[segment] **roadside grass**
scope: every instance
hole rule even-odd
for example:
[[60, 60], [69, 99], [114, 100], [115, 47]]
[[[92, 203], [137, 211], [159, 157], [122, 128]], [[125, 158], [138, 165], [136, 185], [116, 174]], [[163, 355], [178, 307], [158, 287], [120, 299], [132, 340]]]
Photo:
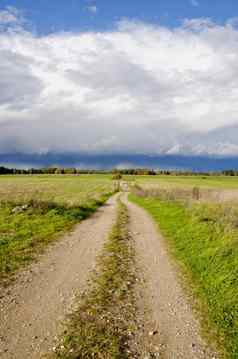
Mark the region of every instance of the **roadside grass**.
[[43, 250], [46, 245], [54, 240], [61, 234], [70, 229], [73, 225], [82, 220], [90, 215], [110, 197], [111, 193], [101, 194], [101, 198], [96, 200], [90, 199], [83, 205], [76, 206], [76, 205], [59, 204], [54, 202], [34, 200], [25, 201], [23, 208], [21, 202], [5, 201], [0, 201], [0, 285], [7, 285], [15, 272], [21, 267], [33, 260]]
[[216, 340], [221, 351], [221, 355], [227, 358], [238, 359], [238, 207], [233, 205], [209, 204], [192, 204], [188, 205], [174, 201], [163, 201], [152, 198], [144, 198], [131, 194], [130, 200], [146, 209], [159, 225], [161, 230], [168, 242], [171, 253], [175, 256], [180, 264], [189, 288], [193, 292], [197, 309], [201, 316], [201, 321], [204, 332], [208, 339]]
[[62, 233], [70, 229], [76, 223], [92, 214], [97, 208], [105, 202], [114, 191], [114, 184], [110, 177], [106, 175], [82, 175], [78, 176], [66, 175], [42, 175], [24, 176], [0, 176], [0, 285], [7, 285], [12, 276], [20, 267], [26, 265], [40, 253], [48, 243], [53, 241]]
[[56, 359], [66, 359], [93, 358], [116, 359], [137, 358], [136, 354], [130, 344], [136, 330], [136, 300], [134, 292], [134, 287], [136, 280], [135, 274], [134, 251], [134, 247], [128, 232], [128, 216], [126, 206], [119, 201], [118, 217], [108, 240], [104, 246], [102, 253], [98, 258], [97, 268], [92, 274], [91, 280], [88, 289], [85, 293], [80, 295], [77, 309], [73, 312], [69, 318], [64, 335], [58, 348], [55, 353], [49, 354], [47, 358]]

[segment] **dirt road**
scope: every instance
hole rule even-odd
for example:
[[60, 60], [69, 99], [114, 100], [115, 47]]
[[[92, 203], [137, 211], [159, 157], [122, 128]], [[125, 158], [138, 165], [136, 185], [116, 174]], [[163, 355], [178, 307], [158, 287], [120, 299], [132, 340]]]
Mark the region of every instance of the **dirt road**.
[[[7, 359], [39, 359], [41, 355], [52, 350], [57, 341], [57, 336], [62, 330], [61, 322], [73, 306], [75, 294], [85, 288], [90, 271], [94, 268], [96, 257], [108, 235], [116, 216], [116, 198], [112, 197], [95, 215], [79, 224], [74, 231], [53, 245], [39, 261], [20, 274], [18, 280], [0, 298], [0, 358]], [[211, 351], [201, 337], [199, 323], [195, 318], [188, 299], [179, 282], [176, 268], [169, 258], [164, 240], [152, 219], [143, 209], [129, 202], [125, 193], [122, 198], [128, 207], [130, 219], [130, 231], [135, 241], [138, 265], [145, 280], [144, 297], [141, 301], [141, 305], [151, 309], [149, 320], [145, 327], [152, 333], [156, 351], [161, 359], [215, 359], [219, 357]]]
[[49, 248], [39, 261], [30, 266], [27, 270], [20, 274], [18, 279], [15, 284], [8, 289], [8, 293], [1, 293], [0, 306], [0, 358], [9, 359], [39, 359], [41, 354], [53, 349], [55, 336], [61, 331], [61, 321], [70, 310], [72, 306], [75, 294], [85, 286], [89, 273], [94, 267], [96, 257], [109, 233], [111, 227], [115, 219], [116, 210], [115, 209], [116, 200], [114, 196], [90, 218], [81, 223], [69, 234]]
[[148, 327], [155, 335], [154, 341], [156, 344], [161, 358], [168, 359], [214, 359], [218, 357], [209, 350], [200, 335], [200, 327], [198, 322], [195, 318], [188, 300], [178, 280], [177, 272], [168, 255], [164, 241], [151, 217], [141, 208], [129, 202], [124, 195], [124, 201], [128, 206], [130, 218], [130, 230], [135, 241], [139, 265], [143, 272], [146, 283], [144, 300], [151, 310], [151, 321]]

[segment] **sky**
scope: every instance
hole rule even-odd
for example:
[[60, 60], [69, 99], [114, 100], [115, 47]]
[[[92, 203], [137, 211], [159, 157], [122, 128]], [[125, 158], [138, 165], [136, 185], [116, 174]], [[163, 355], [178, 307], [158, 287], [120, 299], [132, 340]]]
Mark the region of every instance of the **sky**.
[[63, 154], [119, 155], [174, 156], [225, 158], [238, 157], [238, 1], [206, 0], [152, 0], [148, 1], [66, 0], [0, 0], [0, 159], [10, 154], [32, 155]]

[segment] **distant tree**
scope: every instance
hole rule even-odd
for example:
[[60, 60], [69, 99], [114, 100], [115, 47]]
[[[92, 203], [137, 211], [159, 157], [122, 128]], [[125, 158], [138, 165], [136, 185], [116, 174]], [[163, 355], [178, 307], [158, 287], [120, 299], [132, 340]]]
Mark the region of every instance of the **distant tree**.
[[62, 168], [56, 168], [54, 172], [54, 174], [64, 174], [64, 169]]
[[121, 180], [122, 178], [122, 177], [121, 173], [114, 173], [112, 177], [112, 180]]
[[77, 172], [78, 171], [74, 168], [65, 168], [64, 171], [65, 174], [76, 174]]

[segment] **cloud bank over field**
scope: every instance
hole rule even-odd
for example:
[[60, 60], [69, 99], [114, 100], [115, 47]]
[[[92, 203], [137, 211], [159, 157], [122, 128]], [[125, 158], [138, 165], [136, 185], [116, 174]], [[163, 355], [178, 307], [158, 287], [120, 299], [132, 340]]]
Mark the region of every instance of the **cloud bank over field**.
[[0, 13], [0, 153], [20, 152], [25, 153], [69, 152], [104, 153], [123, 153], [203, 155], [238, 155], [238, 31], [235, 25], [237, 21], [233, 20], [224, 25], [218, 25], [207, 19], [185, 20], [181, 26], [174, 29], [131, 21], [120, 21], [113, 30], [105, 32], [57, 33], [41, 37], [24, 29], [23, 22], [17, 19], [18, 13], [11, 8]]

